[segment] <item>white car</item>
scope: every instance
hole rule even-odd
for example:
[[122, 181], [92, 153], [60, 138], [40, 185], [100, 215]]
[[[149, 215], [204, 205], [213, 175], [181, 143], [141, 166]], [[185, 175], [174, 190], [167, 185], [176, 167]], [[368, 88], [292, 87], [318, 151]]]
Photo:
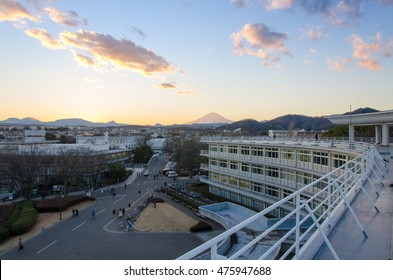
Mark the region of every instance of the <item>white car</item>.
[[178, 174], [174, 171], [168, 171], [167, 174], [168, 177], [171, 178], [178, 177]]
[[144, 175], [145, 176], [149, 176], [150, 175], [150, 171], [149, 170], [145, 170]]

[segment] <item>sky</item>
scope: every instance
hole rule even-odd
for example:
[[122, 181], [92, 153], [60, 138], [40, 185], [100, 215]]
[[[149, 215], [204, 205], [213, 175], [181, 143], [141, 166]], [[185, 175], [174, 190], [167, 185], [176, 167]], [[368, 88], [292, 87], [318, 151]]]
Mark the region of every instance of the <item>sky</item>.
[[310, 116], [324, 116], [348, 112], [352, 108], [369, 107], [379, 110], [393, 110], [393, 0], [188, 0], [113, 0], [109, 1], [79, 0], [0, 0], [0, 119], [33, 117], [42, 121], [52, 121], [65, 118], [82, 118], [90, 121], [148, 125], [159, 123], [165, 125], [187, 123], [213, 111], [233, 121], [245, 119], [268, 120], [287, 114], [298, 114]]

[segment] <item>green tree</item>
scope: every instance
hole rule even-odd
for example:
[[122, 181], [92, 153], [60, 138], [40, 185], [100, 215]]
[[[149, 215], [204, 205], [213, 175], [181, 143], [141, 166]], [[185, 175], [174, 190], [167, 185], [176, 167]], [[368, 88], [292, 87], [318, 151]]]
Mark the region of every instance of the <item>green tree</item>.
[[182, 173], [186, 173], [190, 176], [195, 175], [199, 169], [200, 165], [205, 159], [199, 155], [203, 148], [203, 144], [198, 141], [193, 139], [194, 140], [185, 140], [178, 146], [176, 148], [174, 159], [177, 164], [177, 169]]
[[135, 163], [148, 163], [148, 162], [153, 155], [154, 153], [150, 146], [146, 144], [145, 144], [138, 147], [134, 150], [134, 154], [133, 161]]
[[120, 178], [125, 176], [126, 174], [126, 170], [124, 165], [120, 163], [115, 163], [111, 165], [110, 164], [108, 175], [112, 178]]

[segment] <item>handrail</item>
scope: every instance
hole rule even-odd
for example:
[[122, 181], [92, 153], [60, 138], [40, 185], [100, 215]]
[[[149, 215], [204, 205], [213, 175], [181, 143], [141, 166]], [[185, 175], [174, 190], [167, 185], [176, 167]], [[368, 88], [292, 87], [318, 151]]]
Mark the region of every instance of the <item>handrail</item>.
[[[219, 243], [245, 227], [255, 221], [292, 200], [297, 204], [292, 211], [284, 216], [280, 221], [276, 223], [260, 234], [230, 257], [228, 259], [236, 259], [249, 249], [278, 228], [280, 224], [284, 223], [287, 219], [295, 217], [297, 222], [289, 231], [273, 244], [270, 249], [261, 255], [259, 259], [264, 259], [268, 257], [270, 253], [274, 251], [291, 237], [295, 238], [292, 245], [282, 254], [281, 258], [286, 258], [293, 253], [293, 258], [301, 259], [314, 254], [324, 241], [332, 251], [334, 256], [338, 258], [326, 237], [328, 233], [345, 211], [345, 206], [350, 207], [350, 201], [369, 179], [368, 175], [374, 172], [379, 180], [378, 171], [383, 178], [382, 170], [386, 170], [385, 164], [381, 157], [373, 146], [368, 144], [360, 145], [363, 149], [362, 153], [357, 157], [315, 181], [294, 192], [290, 195], [273, 204], [256, 214], [212, 239], [206, 242], [178, 258], [179, 259], [192, 259], [204, 252], [210, 250], [212, 258], [226, 259], [227, 257], [218, 255], [216, 250]], [[305, 232], [300, 233], [300, 225], [310, 218], [314, 221], [311, 225]], [[328, 183], [316, 193], [310, 197], [310, 189], [316, 187], [321, 182]], [[310, 198], [305, 199], [306, 195]], [[364, 231], [359, 223], [360, 228]]]

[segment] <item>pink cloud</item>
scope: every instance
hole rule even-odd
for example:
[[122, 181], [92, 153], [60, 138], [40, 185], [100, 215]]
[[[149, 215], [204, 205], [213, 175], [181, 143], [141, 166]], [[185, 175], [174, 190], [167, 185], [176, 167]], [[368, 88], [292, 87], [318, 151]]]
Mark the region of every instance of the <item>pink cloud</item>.
[[87, 20], [82, 20], [79, 16], [75, 11], [64, 12], [60, 12], [60, 11], [53, 7], [49, 7], [45, 9], [45, 11], [53, 22], [63, 25], [73, 27], [81, 25], [87, 25]]
[[347, 38], [348, 42], [352, 45], [353, 49], [352, 55], [356, 62], [357, 66], [364, 69], [373, 70], [381, 70], [382, 68], [380, 61], [382, 57], [388, 57], [392, 54], [393, 50], [393, 38], [387, 43], [384, 44], [381, 39], [381, 33], [378, 32], [374, 37], [367, 41], [355, 34], [353, 34]]
[[14, 22], [23, 23], [25, 19], [27, 19], [33, 21], [38, 21], [38, 18], [34, 16], [22, 5], [19, 2], [10, 0], [4, 0], [0, 1], [0, 22], [5, 21], [9, 21]]
[[59, 40], [54, 39], [45, 29], [39, 28], [35, 28], [37, 29], [31, 29], [25, 30], [25, 33], [29, 36], [33, 38], [38, 39], [43, 47], [54, 50], [59, 49], [64, 49], [64, 47]]
[[352, 60], [351, 58], [345, 58], [343, 59], [339, 58], [337, 59], [327, 59], [326, 61], [329, 66], [330, 69], [335, 71], [340, 72], [346, 69], [348, 65]]
[[245, 54], [258, 57], [262, 60], [262, 64], [266, 66], [270, 66], [274, 63], [280, 60], [280, 56], [276, 53], [280, 53], [286, 55], [290, 55], [285, 46], [285, 42], [288, 38], [288, 35], [286, 33], [282, 33], [276, 32], [271, 30], [262, 23], [252, 24], [245, 24], [241, 31], [232, 33], [231, 37], [234, 47], [234, 53], [237, 55], [241, 55]]
[[136, 45], [134, 42], [125, 39], [119, 40], [109, 35], [102, 34], [92, 31], [79, 30], [76, 32], [65, 31], [60, 34], [60, 39], [63, 44], [69, 48], [84, 50], [92, 59], [97, 60], [103, 63], [110, 63], [116, 66], [132, 71], [136, 71], [146, 75], [150, 75], [154, 73], [173, 73], [174, 69], [165, 59], [157, 55], [152, 51]]

